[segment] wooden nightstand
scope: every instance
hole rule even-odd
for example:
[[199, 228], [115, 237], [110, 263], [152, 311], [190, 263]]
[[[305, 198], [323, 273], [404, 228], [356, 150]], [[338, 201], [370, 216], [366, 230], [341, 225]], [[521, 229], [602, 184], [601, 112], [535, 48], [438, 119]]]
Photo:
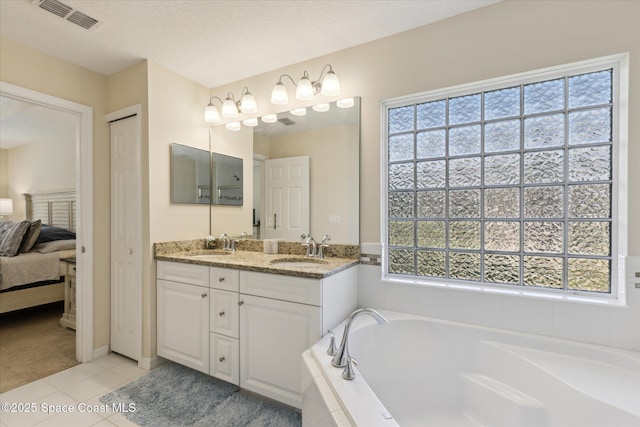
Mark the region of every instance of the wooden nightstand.
[[70, 258], [63, 258], [59, 259], [66, 264], [65, 281], [65, 293], [64, 312], [60, 320], [60, 324], [65, 327], [76, 330], [76, 260], [75, 256]]

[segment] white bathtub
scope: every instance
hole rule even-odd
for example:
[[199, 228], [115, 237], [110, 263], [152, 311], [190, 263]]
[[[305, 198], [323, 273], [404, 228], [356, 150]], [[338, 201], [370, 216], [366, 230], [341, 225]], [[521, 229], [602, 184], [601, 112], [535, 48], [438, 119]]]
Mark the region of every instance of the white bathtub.
[[[331, 357], [326, 354], [329, 339], [327, 335], [303, 355], [303, 427], [352, 426], [372, 427], [381, 426], [472, 426], [499, 427], [592, 426], [597, 427], [640, 426], [640, 353], [545, 337], [385, 311], [380, 311], [391, 323], [380, 326], [370, 316], [359, 316], [352, 325], [349, 342], [350, 353], [359, 363], [354, 381], [342, 380], [342, 369], [330, 366]], [[335, 331], [338, 344], [342, 335], [343, 322]]]

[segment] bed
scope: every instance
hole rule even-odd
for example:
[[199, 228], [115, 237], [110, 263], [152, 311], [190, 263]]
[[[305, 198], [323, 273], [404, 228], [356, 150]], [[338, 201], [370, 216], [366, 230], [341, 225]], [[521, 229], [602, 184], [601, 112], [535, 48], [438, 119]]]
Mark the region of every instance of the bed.
[[[0, 224], [0, 313], [8, 312], [49, 303], [65, 300], [65, 275], [69, 264], [59, 260], [75, 258], [75, 232], [76, 202], [75, 191], [60, 192], [35, 194], [25, 194], [26, 211], [27, 221], [6, 221]], [[17, 234], [24, 232], [17, 255], [7, 256], [6, 247], [2, 247], [11, 229], [14, 233], [13, 242], [17, 241]], [[65, 312], [69, 309], [66, 302]], [[67, 289], [67, 299], [70, 293]], [[14, 253], [9, 249], [9, 254]]]

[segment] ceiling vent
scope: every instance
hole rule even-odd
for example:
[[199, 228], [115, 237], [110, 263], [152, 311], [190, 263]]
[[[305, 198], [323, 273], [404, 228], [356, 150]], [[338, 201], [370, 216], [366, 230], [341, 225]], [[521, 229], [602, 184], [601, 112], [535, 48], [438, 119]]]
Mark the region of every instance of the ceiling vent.
[[288, 118], [284, 117], [279, 119], [278, 118], [278, 123], [279, 122], [286, 126], [290, 126], [295, 124], [296, 122], [293, 121]]
[[87, 30], [94, 30], [102, 24], [96, 19], [57, 0], [33, 0], [32, 4], [46, 11], [77, 25]]

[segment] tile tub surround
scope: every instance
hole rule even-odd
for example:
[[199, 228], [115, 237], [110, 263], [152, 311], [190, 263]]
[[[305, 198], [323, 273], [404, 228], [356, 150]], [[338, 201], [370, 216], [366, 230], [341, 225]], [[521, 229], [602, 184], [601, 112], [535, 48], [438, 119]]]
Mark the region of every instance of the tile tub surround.
[[[358, 264], [360, 260], [360, 255], [358, 247], [353, 245], [336, 245], [336, 250], [324, 257], [321, 262], [311, 267], [290, 265], [272, 264], [273, 260], [294, 258], [305, 260], [306, 249], [301, 243], [287, 242], [278, 242], [279, 254], [264, 254], [262, 241], [250, 240], [239, 240], [234, 253], [227, 255], [215, 255], [209, 258], [194, 258], [193, 255], [206, 255], [208, 250], [204, 248], [204, 239], [197, 240], [160, 243], [155, 243], [155, 259], [169, 261], [261, 272], [317, 279], [330, 276]], [[351, 255], [349, 257], [338, 257], [337, 254]], [[216, 239], [217, 249], [220, 243]]]

